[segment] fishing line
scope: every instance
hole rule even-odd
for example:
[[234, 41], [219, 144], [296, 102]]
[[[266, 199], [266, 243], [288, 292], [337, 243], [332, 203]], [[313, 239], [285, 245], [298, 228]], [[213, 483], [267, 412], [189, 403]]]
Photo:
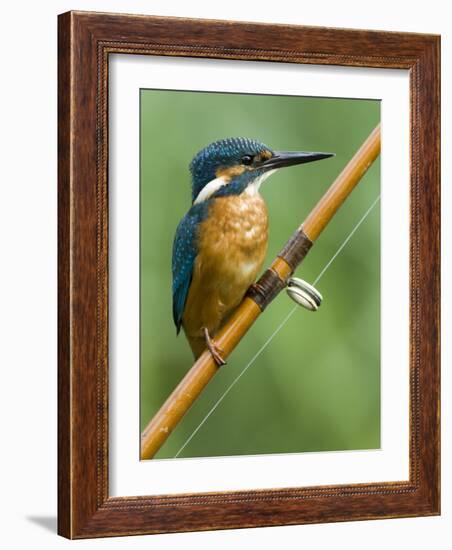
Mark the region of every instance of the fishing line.
[[[298, 308], [298, 306], [294, 306], [285, 317], [266, 341], [230, 384], [202, 420], [189, 437], [174, 456], [176, 459], [198, 432], [241, 378], [252, 365], [255, 361], [267, 347], [274, 338], [281, 330], [289, 320]], [[379, 195], [373, 202], [334, 254], [321, 271], [312, 284], [314, 286], [316, 285], [346, 245], [380, 200], [381, 195]]]

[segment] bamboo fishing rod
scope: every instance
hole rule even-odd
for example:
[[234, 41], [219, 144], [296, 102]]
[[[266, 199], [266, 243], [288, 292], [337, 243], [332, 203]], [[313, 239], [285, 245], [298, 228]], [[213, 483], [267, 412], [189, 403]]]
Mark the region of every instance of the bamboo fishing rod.
[[[288, 280], [302, 261], [317, 238], [378, 156], [381, 146], [380, 126], [378, 125], [372, 132], [300, 226], [291, 237], [271, 265], [250, 289], [242, 302], [226, 324], [215, 336], [215, 342], [225, 359], [230, 354], [266, 307], [286, 285]], [[142, 433], [141, 440], [141, 459], [151, 459], [165, 442], [173, 430], [219, 369], [210, 352], [206, 350], [198, 359], [173, 391]]]

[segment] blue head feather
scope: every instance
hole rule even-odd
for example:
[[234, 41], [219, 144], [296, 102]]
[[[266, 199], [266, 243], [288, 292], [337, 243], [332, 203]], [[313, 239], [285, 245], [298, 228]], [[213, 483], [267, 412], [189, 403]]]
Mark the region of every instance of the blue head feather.
[[[223, 139], [212, 143], [197, 153], [191, 162], [190, 167], [192, 178], [192, 200], [194, 201], [204, 186], [217, 177], [216, 173], [218, 169], [225, 168], [240, 164], [241, 160], [244, 155], [249, 155], [253, 156], [266, 151], [271, 151], [271, 149], [261, 142], [253, 139], [239, 137]], [[245, 182], [246, 176], [244, 176], [241, 181], [238, 187], [246, 186]], [[229, 192], [233, 191], [230, 188]]]

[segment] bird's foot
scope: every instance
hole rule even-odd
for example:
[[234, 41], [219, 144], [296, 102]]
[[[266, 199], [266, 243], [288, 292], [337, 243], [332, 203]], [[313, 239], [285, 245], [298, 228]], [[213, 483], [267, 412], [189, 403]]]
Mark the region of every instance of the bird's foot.
[[207, 348], [211, 354], [214, 360], [219, 367], [227, 364], [221, 354], [225, 351], [219, 348], [211, 337], [207, 328], [203, 328], [204, 336]]

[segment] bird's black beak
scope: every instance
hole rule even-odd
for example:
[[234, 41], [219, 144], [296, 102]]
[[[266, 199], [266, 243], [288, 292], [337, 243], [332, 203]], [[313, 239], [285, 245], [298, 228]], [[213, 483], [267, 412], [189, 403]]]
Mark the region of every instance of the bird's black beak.
[[266, 171], [280, 168], [290, 166], [307, 163], [328, 158], [333, 157], [334, 153], [314, 152], [295, 152], [275, 151], [272, 157], [264, 161], [261, 165]]

